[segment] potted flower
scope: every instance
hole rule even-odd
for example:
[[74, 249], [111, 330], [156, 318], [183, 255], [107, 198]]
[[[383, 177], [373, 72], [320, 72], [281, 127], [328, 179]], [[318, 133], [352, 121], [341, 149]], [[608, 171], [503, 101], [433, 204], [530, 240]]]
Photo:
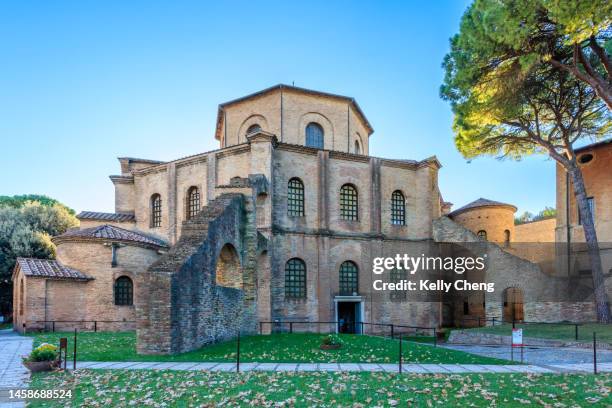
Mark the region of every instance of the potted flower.
[[330, 334], [330, 335], [325, 336], [322, 340], [320, 347], [320, 349], [325, 350], [333, 350], [341, 348], [342, 344], [342, 342], [339, 337], [339, 336], [334, 334]]
[[43, 343], [32, 351], [29, 356], [23, 359], [23, 363], [31, 372], [50, 371], [58, 364], [58, 356], [57, 347], [47, 343]]

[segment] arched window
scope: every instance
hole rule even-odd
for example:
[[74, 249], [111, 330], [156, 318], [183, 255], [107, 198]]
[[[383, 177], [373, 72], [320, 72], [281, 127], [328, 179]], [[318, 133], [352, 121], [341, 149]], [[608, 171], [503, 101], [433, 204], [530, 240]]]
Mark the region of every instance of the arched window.
[[402, 192], [397, 190], [392, 193], [391, 202], [391, 223], [394, 225], [405, 225], [405, 198]]
[[346, 261], [341, 264], [339, 274], [339, 287], [340, 295], [353, 295], [358, 293], [358, 269], [355, 263], [351, 261]]
[[162, 206], [161, 197], [158, 193], [151, 196], [150, 203], [151, 216], [150, 217], [150, 226], [153, 228], [161, 227], [162, 213]]
[[288, 183], [288, 191], [287, 195], [288, 201], [288, 215], [298, 217], [304, 216], [304, 186], [302, 182], [299, 178], [291, 178]]
[[354, 153], [357, 154], [361, 154], [361, 148], [360, 144], [358, 140], [355, 140], [354, 147]]
[[306, 266], [304, 260], [297, 258], [293, 258], [288, 260], [285, 266], [285, 297], [297, 299], [298, 298], [306, 298]]
[[510, 231], [506, 229], [504, 232], [504, 243], [506, 247], [509, 247], [510, 245], [511, 235]]
[[358, 196], [357, 189], [352, 184], [346, 184], [341, 187], [340, 194], [340, 206], [341, 218], [344, 220], [351, 220], [355, 221], [358, 220]]
[[322, 127], [316, 123], [312, 122], [307, 125], [306, 130], [306, 146], [322, 149], [324, 148], [324, 132]]
[[487, 232], [484, 230], [479, 230], [477, 234], [478, 238], [483, 241], [486, 241], [487, 239]]
[[200, 193], [198, 187], [193, 186], [188, 189], [187, 196], [187, 219], [193, 218], [200, 210]]
[[248, 135], [261, 131], [261, 126], [258, 124], [254, 124], [250, 126], [249, 126], [247, 130], [246, 135]]
[[124, 306], [131, 306], [133, 303], [133, 285], [132, 281], [129, 277], [125, 276], [121, 276], [115, 280], [114, 289], [115, 301], [115, 305]]

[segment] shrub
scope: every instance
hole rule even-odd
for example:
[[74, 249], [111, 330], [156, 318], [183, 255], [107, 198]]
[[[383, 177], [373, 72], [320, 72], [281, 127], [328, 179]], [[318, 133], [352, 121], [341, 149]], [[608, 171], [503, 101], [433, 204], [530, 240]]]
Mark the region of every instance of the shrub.
[[47, 343], [43, 343], [32, 351], [29, 356], [24, 360], [30, 362], [49, 361], [53, 361], [57, 359], [58, 355], [56, 346]]
[[340, 345], [343, 343], [342, 342], [338, 335], [332, 334], [325, 336], [322, 340], [322, 344], [327, 345]]

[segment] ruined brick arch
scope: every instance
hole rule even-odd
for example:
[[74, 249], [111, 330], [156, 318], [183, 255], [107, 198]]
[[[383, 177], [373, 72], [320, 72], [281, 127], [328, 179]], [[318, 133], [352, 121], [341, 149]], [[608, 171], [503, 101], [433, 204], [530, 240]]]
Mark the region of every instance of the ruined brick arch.
[[238, 253], [235, 247], [230, 243], [226, 243], [221, 249], [217, 258], [216, 266], [215, 281], [216, 285], [226, 287], [238, 289], [242, 289], [243, 285], [242, 270]]
[[258, 125], [262, 131], [270, 131], [269, 128], [267, 119], [263, 115], [257, 114], [253, 114], [244, 120], [242, 124], [240, 125], [237, 136], [238, 143], [243, 143], [247, 141], [246, 137], [248, 129], [254, 125]]

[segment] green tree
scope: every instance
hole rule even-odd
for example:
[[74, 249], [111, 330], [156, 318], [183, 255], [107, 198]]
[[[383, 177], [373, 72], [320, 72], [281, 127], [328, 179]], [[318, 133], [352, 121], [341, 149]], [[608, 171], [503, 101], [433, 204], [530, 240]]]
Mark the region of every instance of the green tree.
[[51, 240], [52, 236], [59, 235], [70, 228], [78, 226], [78, 221], [71, 210], [62, 204], [51, 199], [44, 204], [38, 201], [27, 201], [14, 205], [18, 200], [6, 200], [0, 207], [0, 312], [7, 315], [12, 301], [11, 290], [11, 276], [17, 257], [30, 257], [50, 259], [55, 258], [55, 247]]
[[[544, 6], [555, 2], [535, 1], [508, 1], [476, 0], [467, 10], [462, 19], [459, 33], [451, 39], [451, 51], [444, 59], [445, 77], [441, 90], [441, 97], [451, 102], [454, 114], [455, 144], [466, 159], [482, 155], [493, 155], [517, 159], [536, 153], [548, 154], [569, 173], [580, 212], [586, 215], [583, 226], [591, 264], [598, 321], [610, 321], [610, 311], [605, 289], [596, 231], [587, 201], [584, 182], [574, 149], [574, 143], [581, 141], [602, 139], [609, 134], [611, 123], [610, 112], [597, 90], [568, 70], [551, 63], [540, 53], [522, 50], [526, 42], [540, 43], [543, 28], [538, 24]], [[601, 10], [609, 11], [609, 6], [602, 5]], [[594, 25], [586, 22], [575, 27]], [[574, 28], [574, 34], [581, 30]]]
[[612, 29], [612, 3], [608, 0], [476, 0], [467, 10], [461, 22], [460, 33], [451, 40], [458, 47], [452, 47], [458, 52], [460, 47], [464, 55], [449, 55], [446, 59], [453, 59], [463, 68], [456, 72], [456, 81], [471, 82], [482, 74], [482, 70], [495, 71], [501, 66], [514, 66], [524, 75], [539, 64], [564, 70], [593, 89], [598, 96], [612, 109], [612, 64], [610, 57]]

